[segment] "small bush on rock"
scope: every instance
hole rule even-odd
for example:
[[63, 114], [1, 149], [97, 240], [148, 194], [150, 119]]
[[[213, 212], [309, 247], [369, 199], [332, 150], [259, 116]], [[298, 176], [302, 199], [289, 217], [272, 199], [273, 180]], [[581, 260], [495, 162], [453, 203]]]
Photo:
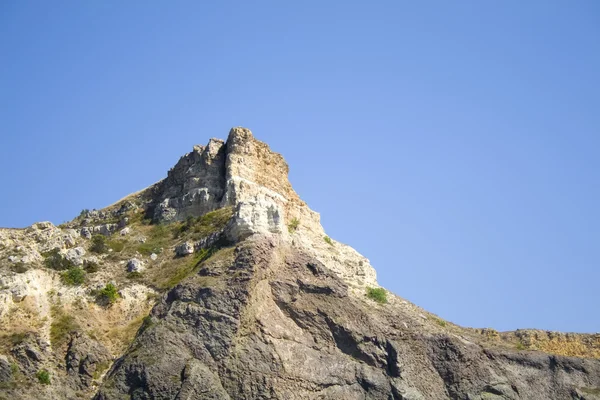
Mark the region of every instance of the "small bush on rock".
[[143, 274], [141, 272], [137, 271], [132, 271], [134, 272], [130, 272], [127, 274], [127, 278], [133, 280], [138, 280], [143, 278]]
[[371, 287], [367, 288], [367, 297], [381, 304], [383, 304], [387, 303], [387, 293], [385, 289], [381, 288], [374, 288]]
[[57, 346], [63, 343], [70, 333], [79, 329], [79, 326], [75, 320], [73, 316], [63, 313], [63, 311], [55, 307], [52, 312], [53, 318], [50, 329], [50, 335], [52, 346]]
[[124, 249], [125, 245], [125, 243], [124, 241], [112, 240], [107, 242], [108, 247], [114, 251], [115, 252], [120, 252]]
[[111, 283], [108, 283], [104, 288], [100, 290], [99, 294], [98, 294], [100, 299], [110, 304], [112, 304], [116, 302], [119, 297], [118, 291], [115, 285]]
[[73, 264], [61, 254], [59, 248], [55, 248], [48, 252], [41, 254], [45, 257], [44, 263], [47, 267], [58, 271], [62, 271], [67, 270], [73, 266]]
[[435, 319], [435, 320], [438, 325], [442, 327], [446, 327], [447, 326], [447, 322], [445, 320], [438, 318]]
[[27, 333], [25, 332], [15, 332], [17, 333], [13, 333], [9, 336], [9, 340], [12, 346], [15, 346], [20, 344], [24, 342], [27, 337]]
[[300, 222], [297, 218], [293, 218], [288, 225], [288, 230], [290, 234], [295, 232], [298, 229]]
[[43, 369], [41, 370], [39, 370], [36, 374], [37, 379], [38, 377], [39, 382], [43, 384], [48, 385], [51, 383], [50, 377], [50, 373], [47, 370]]
[[72, 286], [76, 286], [80, 285], [84, 283], [85, 279], [86, 272], [82, 269], [77, 267], [72, 267], [61, 275], [64, 283]]
[[325, 236], [324, 239], [325, 242], [330, 245], [333, 246], [334, 244], [331, 238], [327, 236]]
[[84, 265], [83, 269], [88, 273], [94, 273], [98, 271], [99, 269], [99, 264], [93, 261], [84, 261]]
[[97, 234], [92, 237], [92, 244], [90, 248], [90, 251], [100, 254], [102, 254], [108, 252], [109, 247], [107, 242], [107, 238], [103, 235]]

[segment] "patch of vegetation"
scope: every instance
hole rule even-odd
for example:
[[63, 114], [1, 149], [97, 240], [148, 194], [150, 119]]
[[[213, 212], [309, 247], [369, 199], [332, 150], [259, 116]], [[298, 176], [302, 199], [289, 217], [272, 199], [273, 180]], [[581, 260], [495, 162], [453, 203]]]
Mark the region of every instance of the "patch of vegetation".
[[294, 233], [298, 228], [300, 224], [300, 222], [297, 218], [293, 218], [289, 223], [288, 226], [288, 230], [290, 234]]
[[133, 280], [139, 280], [143, 278], [143, 274], [141, 272], [137, 271], [132, 271], [127, 274], [127, 278]]
[[166, 224], [158, 224], [153, 226], [151, 231], [150, 234], [150, 238], [153, 239], [162, 239], [168, 237], [170, 231]]
[[46, 267], [59, 271], [69, 270], [68, 269], [74, 266], [68, 259], [61, 254], [59, 248], [55, 248], [51, 250], [42, 254], [44, 258], [44, 263]]
[[169, 228], [165, 224], [153, 225], [149, 233], [149, 237], [146, 242], [141, 244], [137, 247], [137, 251], [143, 255], [148, 256], [152, 254], [152, 253], [159, 254], [161, 253], [163, 248], [168, 246], [171, 232]]
[[366, 292], [367, 297], [381, 304], [383, 304], [387, 303], [387, 293], [385, 289], [381, 288], [376, 288], [371, 287], [367, 288], [367, 294]]
[[233, 207], [227, 207], [215, 210], [214, 210], [196, 218], [189, 216], [185, 222], [178, 224], [173, 227], [173, 234], [176, 239], [190, 233], [193, 239], [199, 239], [207, 236], [215, 232], [222, 230], [233, 215]]
[[446, 327], [447, 326], [447, 322], [444, 320], [440, 318], [435, 318], [435, 322], [440, 326], [442, 327]]
[[100, 300], [104, 302], [109, 304], [113, 304], [117, 301], [120, 296], [117, 289], [115, 285], [111, 283], [107, 283], [105, 287], [98, 292], [98, 296]]
[[91, 251], [98, 254], [102, 254], [108, 252], [109, 247], [107, 238], [104, 235], [98, 234], [92, 236], [90, 250]]
[[158, 247], [155, 242], [148, 242], [140, 244], [137, 248], [137, 251], [141, 254], [146, 256], [150, 256], [153, 253], [158, 254], [162, 253], [162, 247]]
[[597, 388], [585, 387], [580, 387], [580, 390], [586, 394], [600, 396], [600, 388], [596, 387]]
[[85, 282], [86, 272], [82, 269], [78, 267], [72, 267], [62, 274], [62, 279], [65, 284], [72, 286], [79, 286]]
[[170, 289], [175, 286], [188, 277], [198, 272], [201, 268], [201, 264], [210, 258], [212, 259], [218, 257], [222, 254], [227, 253], [232, 253], [232, 248], [224, 248], [220, 249], [216, 246], [210, 248], [201, 250], [188, 257], [176, 258], [169, 262], [162, 265], [160, 269], [154, 271], [151, 277], [151, 282], [157, 289], [161, 290]]
[[492, 328], [483, 328], [481, 331], [481, 333], [486, 339], [491, 340], [499, 338], [500, 335], [499, 335], [498, 331]]
[[10, 343], [13, 347], [20, 344], [24, 342], [27, 337], [28, 336], [26, 332], [17, 332], [10, 334], [8, 338]]
[[11, 269], [13, 272], [20, 273], [24, 273], [28, 271], [28, 267], [22, 262], [18, 262], [11, 265]]
[[65, 340], [71, 332], [79, 330], [79, 326], [75, 320], [76, 319], [72, 316], [64, 313], [55, 306], [52, 311], [53, 316], [53, 320], [50, 329], [50, 337], [52, 346], [55, 347], [61, 345]]
[[132, 210], [126, 214], [129, 219], [128, 223], [131, 225], [141, 222], [146, 218], [145, 212], [138, 209], [134, 210]]
[[84, 263], [83, 269], [88, 273], [94, 273], [98, 271], [99, 270], [99, 266], [97, 262], [85, 260]]
[[526, 350], [528, 347], [525, 343], [520, 340], [519, 341], [516, 345], [516, 349], [522, 351], [522, 350]]
[[50, 373], [45, 369], [41, 369], [36, 373], [36, 377], [37, 377], [39, 382], [46, 385], [50, 385], [51, 384]]
[[143, 318], [141, 328], [140, 326], [139, 333], [141, 333], [143, 332], [154, 325], [154, 323], [151, 316], [149, 315], [148, 315]]
[[332, 240], [329, 236], [324, 236], [324, 241], [328, 244], [332, 246], [334, 246], [334, 244]]
[[114, 252], [120, 252], [124, 249], [125, 245], [125, 241], [119, 240], [108, 240], [107, 243], [108, 247]]
[[96, 364], [96, 368], [93, 374], [93, 379], [99, 379], [102, 375], [102, 373], [108, 369], [110, 365], [110, 363], [105, 361], [101, 362]]
[[200, 264], [212, 256], [217, 250], [215, 247], [213, 247], [206, 249], [202, 249], [196, 253], [190, 262], [177, 270], [176, 273], [169, 277], [164, 284], [163, 288], [170, 288], [174, 287], [178, 284], [184, 279], [189, 276], [193, 273], [197, 271]]
[[78, 217], [79, 218], [85, 218], [90, 211], [89, 209], [82, 209]]

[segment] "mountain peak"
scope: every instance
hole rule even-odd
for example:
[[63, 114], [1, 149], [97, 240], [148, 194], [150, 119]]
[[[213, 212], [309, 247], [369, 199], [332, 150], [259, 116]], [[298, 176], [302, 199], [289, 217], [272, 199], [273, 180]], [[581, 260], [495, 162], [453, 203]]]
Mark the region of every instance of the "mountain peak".
[[283, 157], [255, 138], [250, 130], [238, 126], [230, 130], [227, 140], [211, 139], [183, 156], [161, 181], [102, 210], [83, 210], [75, 220], [57, 227], [45, 221], [24, 229], [0, 229], [0, 398], [29, 399], [93, 398], [97, 400], [128, 399], [397, 399], [412, 400], [467, 399], [595, 399], [600, 391], [600, 336], [526, 330], [499, 333], [493, 329], [471, 329], [452, 324], [379, 287], [369, 261], [353, 249], [326, 236], [317, 213], [301, 200], [288, 181], [288, 166]]
[[206, 146], [195, 146], [193, 151], [184, 155], [169, 172], [166, 179], [158, 183], [154, 198], [153, 217], [157, 222], [183, 221], [187, 218], [200, 216], [214, 210], [226, 207], [234, 207], [234, 215], [227, 231], [227, 235], [231, 241], [238, 241], [255, 234], [275, 234], [310, 253], [319, 259], [330, 264], [332, 269], [354, 286], [377, 285], [375, 272], [367, 259], [346, 245], [331, 246], [325, 239], [326, 235], [320, 223], [320, 215], [310, 209], [294, 190], [288, 179], [289, 167], [282, 155], [271, 150], [267, 144], [256, 139], [248, 128], [236, 127], [230, 130], [227, 141], [211, 138]]

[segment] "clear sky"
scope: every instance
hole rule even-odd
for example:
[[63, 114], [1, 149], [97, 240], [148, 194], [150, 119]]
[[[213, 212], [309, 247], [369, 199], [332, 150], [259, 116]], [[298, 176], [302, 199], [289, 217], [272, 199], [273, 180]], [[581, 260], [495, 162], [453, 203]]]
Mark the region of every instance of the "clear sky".
[[599, 1], [239, 1], [110, 1], [0, 1], [0, 226], [22, 227], [43, 219], [59, 224], [76, 216], [82, 208], [100, 208], [163, 178], [181, 155], [212, 137], [225, 138], [231, 126], [245, 125], [287, 159], [294, 188], [321, 217], [329, 236], [351, 245], [370, 259], [383, 286], [444, 318], [463, 325], [504, 330], [522, 328], [592, 332], [600, 331], [600, 5]]

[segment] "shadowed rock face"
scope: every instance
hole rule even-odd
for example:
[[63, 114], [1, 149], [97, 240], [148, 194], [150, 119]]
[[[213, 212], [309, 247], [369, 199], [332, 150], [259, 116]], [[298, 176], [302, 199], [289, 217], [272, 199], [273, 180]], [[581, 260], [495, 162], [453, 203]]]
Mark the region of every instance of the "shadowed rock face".
[[[457, 399], [575, 399], [600, 400], [600, 336], [535, 331], [497, 332], [491, 329], [462, 328], [441, 319], [389, 292], [384, 305], [366, 297], [367, 288], [380, 287], [369, 261], [352, 248], [327, 237], [318, 217], [297, 195], [287, 179], [288, 167], [283, 157], [255, 138], [247, 128], [232, 128], [226, 141], [214, 139], [183, 156], [164, 180], [105, 209], [82, 212], [81, 216], [60, 228], [44, 222], [23, 230], [0, 230], [0, 326], [9, 334], [0, 333], [0, 399], [93, 398], [100, 400], [125, 399], [384, 399], [388, 400]], [[50, 253], [56, 263], [64, 259], [88, 269], [87, 282], [80, 286], [65, 286], [63, 270], [53, 270], [47, 262]], [[97, 298], [108, 281], [120, 289], [113, 303]], [[41, 385], [36, 375], [43, 370], [50, 371], [51, 385]], [[102, 252], [93, 246], [95, 241], [106, 247]], [[135, 261], [144, 268], [128, 268]], [[155, 225], [142, 220], [150, 216]]]
[[[600, 387], [600, 361], [486, 348], [457, 336], [419, 328], [408, 311], [389, 306], [381, 306], [349, 294], [347, 284], [320, 262], [274, 237], [254, 237], [234, 247], [227, 258], [219, 257], [215, 263], [208, 262], [200, 273], [171, 290], [152, 311], [153, 324], [138, 336], [129, 350], [113, 367], [96, 397], [101, 400], [129, 397], [134, 399], [502, 399], [594, 399], [590, 388]], [[406, 328], [401, 321], [410, 321]]]

